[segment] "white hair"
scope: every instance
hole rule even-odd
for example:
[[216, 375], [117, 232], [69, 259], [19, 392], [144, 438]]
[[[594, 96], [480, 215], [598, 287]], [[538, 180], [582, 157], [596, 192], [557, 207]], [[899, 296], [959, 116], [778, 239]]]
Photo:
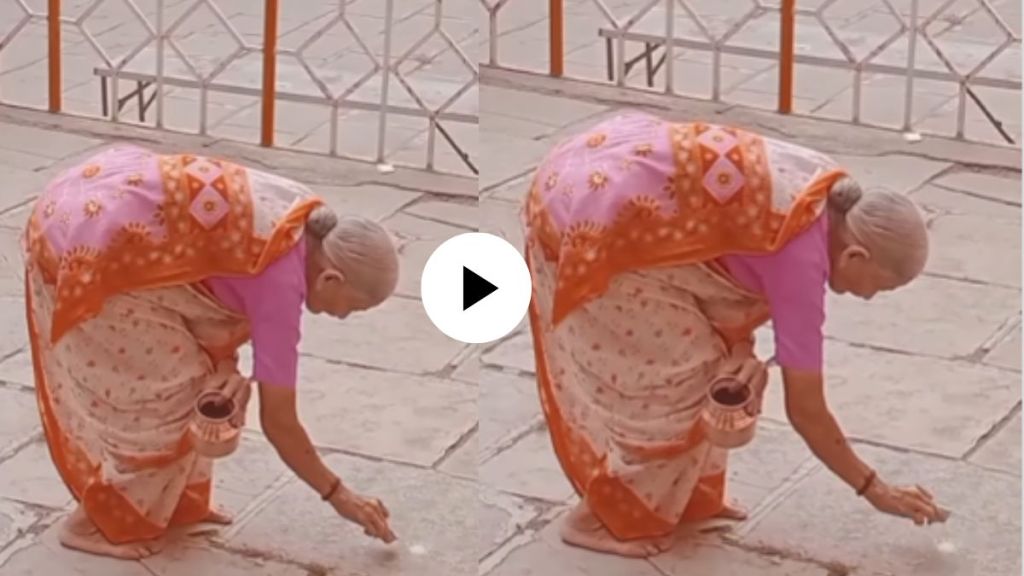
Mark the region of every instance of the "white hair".
[[872, 190], [865, 192], [853, 178], [845, 177], [835, 183], [829, 193], [828, 205], [834, 215], [838, 216], [852, 240], [864, 246], [883, 269], [893, 274], [901, 281], [908, 282], [923, 271], [928, 258], [929, 242], [926, 224], [921, 213], [912, 201], [905, 196], [889, 190]]
[[366, 218], [355, 216], [338, 217], [329, 207], [322, 205], [312, 212], [306, 224], [307, 233], [319, 240], [326, 259], [343, 274], [354, 290], [369, 299], [372, 305], [378, 305], [392, 295], [397, 285], [399, 264], [396, 248], [388, 232], [379, 224]]

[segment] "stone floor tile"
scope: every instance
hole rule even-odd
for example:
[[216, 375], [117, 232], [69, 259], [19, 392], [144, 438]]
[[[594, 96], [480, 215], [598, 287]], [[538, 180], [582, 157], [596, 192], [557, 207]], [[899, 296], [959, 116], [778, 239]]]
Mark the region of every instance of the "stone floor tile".
[[0, 142], [0, 148], [31, 154], [53, 160], [60, 160], [72, 155], [78, 154], [101, 145], [102, 141], [68, 132], [63, 132], [19, 125], [5, 124], [3, 142]]
[[341, 216], [348, 215], [355, 215], [379, 221], [386, 219], [404, 206], [416, 200], [421, 194], [387, 186], [375, 184], [367, 184], [354, 186], [338, 186], [312, 185], [311, 189]]
[[214, 502], [236, 515], [240, 513], [284, 475], [293, 475], [281, 460], [276, 451], [264, 438], [255, 434], [246, 434], [242, 439], [236, 452], [228, 457], [218, 460], [214, 464]]
[[982, 360], [987, 364], [1021, 372], [1022, 353], [1024, 353], [1024, 348], [1022, 348], [1021, 333], [1020, 327], [1018, 327], [1004, 340], [995, 346], [991, 352]]
[[[305, 357], [300, 364], [299, 404], [301, 420], [317, 446], [427, 466], [432, 465], [476, 423], [478, 415], [476, 387], [461, 382], [430, 377], [419, 377], [379, 370], [371, 370], [333, 364], [315, 358]], [[247, 427], [259, 431], [258, 401], [250, 403]]]
[[483, 152], [480, 162], [480, 171], [481, 175], [479, 182], [480, 189], [485, 189], [525, 173], [533, 171], [537, 165], [548, 152], [551, 147], [548, 143], [529, 139], [517, 138], [510, 135], [495, 133], [482, 133], [480, 136]]
[[448, 474], [475, 481], [478, 477], [479, 459], [480, 455], [478, 434], [474, 432], [471, 436], [464, 441], [441, 465], [438, 469]]
[[985, 286], [933, 277], [920, 277], [909, 285], [892, 293], [879, 295], [869, 303], [852, 297], [831, 295], [828, 303], [827, 334], [842, 340], [909, 352], [951, 358], [969, 355], [985, 342], [1006, 321], [1020, 313], [1020, 289]]
[[41, 431], [40, 419], [35, 396], [31, 391], [11, 388], [0, 388], [0, 406], [3, 406], [3, 416], [0, 420], [0, 455], [4, 455], [16, 445], [26, 440], [32, 435]]
[[979, 449], [971, 456], [970, 461], [980, 465], [1003, 470], [1011, 474], [1021, 475], [1021, 440], [1022, 434], [1021, 415], [1019, 411], [1013, 417], [993, 435], [985, 440]]
[[326, 459], [327, 464], [342, 476], [351, 488], [361, 494], [380, 498], [391, 512], [391, 526], [400, 539], [390, 547], [363, 536], [362, 529], [342, 519], [306, 486], [296, 481], [250, 521], [229, 544], [284, 555], [300, 563], [322, 565], [334, 576], [469, 576], [478, 573], [475, 543], [477, 536], [477, 490], [475, 484], [432, 471], [392, 464], [374, 462], [337, 455]]
[[[10, 500], [0, 498], [0, 550], [12, 542], [22, 536], [23, 532], [37, 522], [41, 516], [40, 511]], [[5, 565], [0, 565], [0, 574], [7, 574]]]
[[709, 539], [697, 539], [693, 541], [682, 541], [668, 552], [652, 559], [651, 563], [662, 571], [665, 576], [717, 575], [728, 576], [834, 576], [827, 568], [812, 563], [786, 559], [717, 543]]
[[559, 519], [547, 526], [530, 542], [512, 551], [484, 576], [539, 576], [543, 575], [576, 576], [665, 576], [646, 561], [594, 553], [565, 545], [560, 539], [558, 533]]
[[302, 352], [324, 359], [411, 373], [429, 373], [445, 368], [466, 345], [442, 335], [431, 322], [419, 301], [396, 297], [390, 299], [378, 308], [339, 321], [328, 317], [306, 314], [304, 319]]
[[511, 244], [522, 253], [525, 245], [523, 224], [519, 205], [512, 202], [501, 201], [493, 198], [480, 199], [479, 218], [480, 231], [486, 232], [500, 236]]
[[31, 354], [32, 353], [28, 350], [17, 353], [0, 363], [0, 381], [12, 383], [34, 388], [35, 382]]
[[933, 184], [946, 188], [967, 192], [974, 195], [982, 196], [1007, 203], [1021, 205], [1021, 184], [1019, 175], [1015, 178], [997, 176], [983, 173], [969, 172], [956, 172], [934, 180]]
[[[1020, 384], [1018, 374], [964, 362], [952, 362], [877, 351], [829, 342], [827, 349], [826, 383], [829, 404], [847, 434], [857, 438], [960, 458], [993, 426], [1003, 418], [1020, 399]], [[765, 405], [765, 414], [772, 419], [785, 420], [784, 396], [778, 370], [773, 370]]]
[[262, 559], [258, 553], [250, 555], [211, 548], [196, 542], [188, 542], [171, 545], [159, 555], [146, 559], [141, 562], [153, 576], [191, 576], [199, 574], [205, 574], [215, 567], [217, 576], [307, 576], [311, 573], [307, 568], [271, 560]]
[[489, 365], [515, 369], [531, 373], [535, 372], [535, 359], [532, 338], [528, 330], [522, 331], [507, 339], [493, 349], [483, 354], [482, 360], [485, 365]]
[[949, 168], [953, 164], [910, 156], [894, 154], [881, 157], [877, 156], [831, 155], [835, 160], [855, 179], [865, 188], [881, 187], [903, 193], [912, 191], [929, 181], [936, 175]]
[[536, 503], [520, 497], [498, 491], [488, 486], [482, 486], [479, 495], [479, 543], [478, 556], [482, 558], [489, 554], [508, 539], [523, 529], [541, 513], [544, 507]]
[[733, 451], [729, 455], [728, 468], [729, 472], [727, 490], [729, 496], [736, 499], [740, 505], [752, 511], [770, 494], [778, 489], [800, 469], [802, 465], [814, 458], [802, 439], [786, 425], [765, 421], [758, 425], [754, 440], [748, 445]]
[[51, 458], [45, 441], [41, 439], [21, 449], [16, 455], [0, 464], [0, 478], [5, 479], [0, 485], [0, 497], [53, 508], [63, 508], [73, 501], [71, 494], [59, 476]]
[[993, 200], [981, 195], [952, 190], [937, 186], [933, 184], [927, 184], [912, 194], [910, 198], [927, 210], [943, 212], [960, 215], [980, 216], [995, 220], [1020, 223], [1021, 213], [1018, 197], [1016, 206], [1009, 204], [1002, 200]]
[[505, 492], [552, 502], [561, 502], [573, 494], [573, 488], [565, 476], [551, 446], [549, 435], [546, 429], [540, 429], [529, 433], [512, 446], [480, 465], [479, 474], [482, 482]]
[[515, 375], [492, 369], [485, 368], [480, 371], [480, 437], [481, 447], [485, 450], [492, 448], [516, 430], [520, 430], [527, 426], [541, 415], [540, 402], [537, 391], [536, 380], [531, 377]]
[[[878, 469], [881, 477], [892, 484], [921, 483], [934, 493], [938, 501], [954, 512], [948, 523], [924, 528], [916, 527], [908, 520], [884, 516], [853, 494], [847, 486], [824, 469], [810, 478], [795, 492], [764, 518], [742, 540], [745, 545], [777, 548], [825, 562], [835, 562], [858, 569], [854, 573], [893, 574], [926, 574], [930, 576], [973, 576], [983, 574], [1015, 574], [1021, 571], [1020, 532], [1021, 478], [982, 469], [962, 462], [861, 446], [860, 454]], [[941, 552], [937, 544], [949, 540], [957, 551], [951, 554]]]
[[92, 555], [65, 549], [58, 541], [57, 535], [59, 523], [46, 530], [36, 541], [24, 548], [16, 550], [0, 568], [0, 576], [93, 576], [97, 575], [110, 576], [153, 576], [140, 562], [120, 560]]
[[426, 219], [439, 221], [451, 225], [473, 230], [477, 230], [480, 220], [479, 209], [476, 202], [468, 203], [457, 203], [446, 201], [431, 201], [417, 202], [403, 211], [406, 213]]
[[989, 284], [1020, 287], [1021, 283], [1021, 264], [1020, 251], [1021, 221], [999, 220], [984, 216], [962, 215], [943, 215], [933, 221], [930, 228], [931, 250], [926, 271], [946, 276]]

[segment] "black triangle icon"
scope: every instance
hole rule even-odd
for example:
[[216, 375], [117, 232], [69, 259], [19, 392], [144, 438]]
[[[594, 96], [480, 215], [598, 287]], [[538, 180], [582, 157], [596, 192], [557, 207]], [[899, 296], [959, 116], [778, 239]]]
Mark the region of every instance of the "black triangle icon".
[[462, 281], [463, 289], [463, 312], [496, 291], [499, 288], [463, 265]]

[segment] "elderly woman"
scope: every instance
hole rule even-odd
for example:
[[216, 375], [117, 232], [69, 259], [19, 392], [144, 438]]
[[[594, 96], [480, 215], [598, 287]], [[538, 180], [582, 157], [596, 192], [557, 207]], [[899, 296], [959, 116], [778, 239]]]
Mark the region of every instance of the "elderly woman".
[[388, 512], [379, 501], [354, 494], [320, 459], [296, 414], [296, 386], [301, 307], [338, 318], [375, 307], [391, 295], [397, 280], [397, 256], [387, 233], [375, 223], [355, 217], [340, 218], [297, 183], [220, 160], [187, 155], [159, 155], [136, 147], [110, 149], [59, 176], [38, 199], [25, 232], [27, 314], [38, 401], [46, 438], [56, 468], [79, 504], [60, 531], [63, 545], [91, 553], [136, 560], [159, 551], [162, 537], [172, 527], [202, 522], [228, 523], [231, 517], [211, 507], [212, 462], [196, 454], [186, 434], [197, 395], [208, 389], [223, 388], [244, 408], [251, 387], [237, 372], [237, 349], [251, 339], [254, 358], [252, 379], [259, 385], [261, 427], [283, 461], [342, 516], [362, 526], [368, 535], [390, 542], [395, 538], [388, 525]]
[[907, 517], [919, 524], [940, 519], [942, 512], [923, 488], [890, 486], [856, 455], [827, 406], [824, 393], [823, 344], [826, 287], [867, 300], [911, 282], [925, 266], [928, 242], [924, 221], [908, 199], [889, 192], [865, 192], [831, 160], [819, 153], [742, 130], [699, 123], [674, 123], [632, 112], [604, 122], [562, 143], [541, 163], [527, 200], [527, 258], [536, 292], [530, 314], [541, 399], [557, 458], [582, 500], [565, 520], [561, 536], [569, 544], [627, 556], [650, 556], [671, 547], [671, 535], [679, 523], [719, 517], [745, 519], [745, 512], [725, 500], [726, 451], [709, 444], [698, 421], [712, 379], [731, 372], [758, 394], [756, 411], [767, 379], [764, 365], [753, 355], [753, 330], [771, 319], [775, 335], [776, 359], [782, 369], [788, 418], [818, 459], [881, 512]]

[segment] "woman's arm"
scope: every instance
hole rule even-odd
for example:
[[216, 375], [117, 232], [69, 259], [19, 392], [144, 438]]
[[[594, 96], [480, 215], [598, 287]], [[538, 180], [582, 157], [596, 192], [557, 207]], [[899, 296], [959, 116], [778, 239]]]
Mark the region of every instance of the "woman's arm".
[[840, 478], [855, 490], [861, 490], [873, 473], [872, 469], [859, 458], [853, 450], [826, 403], [823, 375], [819, 372], [788, 369], [784, 368], [783, 373], [785, 392], [785, 405], [788, 418], [796, 431], [804, 440], [815, 455]]
[[857, 456], [828, 407], [824, 396], [824, 378], [820, 372], [805, 371], [783, 368], [786, 410], [790, 422], [819, 460], [878, 510], [885, 513], [910, 518], [918, 525], [945, 520], [948, 516], [948, 512], [937, 506], [931, 494], [921, 486], [905, 487], [890, 486], [877, 477], [875, 472]]
[[259, 383], [260, 403], [260, 420], [264, 433], [283, 461], [297, 476], [321, 495], [329, 493], [337, 477], [323, 462], [298, 418], [296, 389]]

